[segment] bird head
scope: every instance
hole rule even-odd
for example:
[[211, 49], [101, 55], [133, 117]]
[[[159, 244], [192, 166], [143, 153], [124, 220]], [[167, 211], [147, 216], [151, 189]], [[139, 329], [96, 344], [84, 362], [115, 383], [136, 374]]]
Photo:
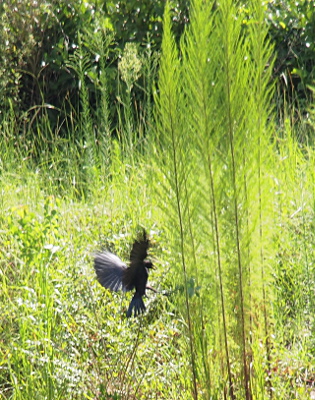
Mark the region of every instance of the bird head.
[[145, 260], [144, 262], [144, 266], [147, 268], [152, 269], [154, 269], [154, 267], [151, 261], [149, 261]]

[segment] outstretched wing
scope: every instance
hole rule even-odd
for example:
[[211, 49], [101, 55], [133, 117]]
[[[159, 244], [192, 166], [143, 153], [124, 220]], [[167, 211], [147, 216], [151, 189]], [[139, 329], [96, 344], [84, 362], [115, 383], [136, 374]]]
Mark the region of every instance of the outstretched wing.
[[126, 290], [131, 290], [136, 284], [137, 278], [139, 281], [139, 273], [142, 277], [142, 271], [144, 267], [144, 263], [143, 262], [148, 255], [147, 251], [149, 246], [149, 241], [147, 237], [146, 231], [143, 229], [142, 233], [139, 237], [133, 244], [132, 249], [130, 255], [130, 267], [126, 271], [123, 278], [123, 284], [126, 288]]
[[147, 251], [149, 247], [149, 240], [146, 233], [145, 229], [143, 229], [142, 234], [134, 243], [131, 251], [130, 258], [130, 266], [137, 265], [140, 263], [142, 264], [144, 260], [148, 255]]
[[104, 251], [96, 254], [94, 260], [94, 266], [97, 278], [101, 285], [113, 291], [117, 291], [120, 289], [126, 290], [130, 290], [134, 287], [126, 287], [123, 282], [123, 279], [127, 271], [127, 267], [119, 257], [108, 251]]

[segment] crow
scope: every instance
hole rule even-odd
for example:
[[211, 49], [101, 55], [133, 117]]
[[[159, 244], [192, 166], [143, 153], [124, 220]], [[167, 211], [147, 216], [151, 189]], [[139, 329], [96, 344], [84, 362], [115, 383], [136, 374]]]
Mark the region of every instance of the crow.
[[118, 256], [108, 251], [105, 251], [97, 253], [94, 259], [94, 266], [97, 278], [101, 285], [113, 291], [117, 291], [121, 289], [124, 291], [130, 291], [136, 289], [126, 314], [128, 318], [131, 316], [134, 309], [134, 317], [144, 312], [146, 309], [142, 298], [145, 294], [147, 288], [154, 290], [150, 287], [147, 287], [148, 270], [154, 267], [150, 261], [144, 260], [149, 256], [147, 252], [150, 244], [145, 230], [143, 228], [142, 236], [134, 241], [130, 255], [130, 264], [129, 268]]

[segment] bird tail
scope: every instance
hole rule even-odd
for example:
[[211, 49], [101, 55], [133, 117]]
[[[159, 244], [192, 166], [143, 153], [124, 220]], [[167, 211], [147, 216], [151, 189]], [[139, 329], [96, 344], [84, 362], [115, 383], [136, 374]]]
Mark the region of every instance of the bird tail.
[[146, 308], [142, 299], [142, 296], [139, 296], [136, 292], [131, 301], [128, 309], [126, 314], [128, 318], [131, 317], [133, 309], [134, 309], [134, 316], [140, 315], [140, 314], [144, 312]]

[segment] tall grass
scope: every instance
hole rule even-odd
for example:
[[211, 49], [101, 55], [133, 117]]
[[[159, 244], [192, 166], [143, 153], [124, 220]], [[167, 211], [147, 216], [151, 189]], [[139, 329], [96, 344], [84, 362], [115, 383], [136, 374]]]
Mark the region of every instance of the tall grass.
[[[194, 382], [192, 396], [196, 398], [206, 391], [208, 396], [252, 399], [265, 397], [265, 385], [254, 380], [256, 376], [264, 374], [267, 381], [271, 361], [270, 326], [273, 316], [269, 306], [272, 296], [267, 289], [272, 283], [269, 266], [274, 264], [275, 246], [272, 240], [278, 228], [270, 224], [273, 214], [270, 205], [272, 194], [268, 192], [271, 182], [270, 176], [274, 168], [272, 137], [272, 109], [270, 105], [273, 91], [270, 82], [272, 67], [272, 48], [267, 38], [268, 33], [264, 27], [264, 9], [260, 2], [252, 2], [252, 18], [245, 26], [239, 10], [234, 2], [225, 1], [216, 7], [214, 3], [195, 1], [192, 6], [191, 23], [180, 44], [180, 58], [177, 54], [166, 13], [156, 115], [159, 134], [155, 143], [157, 165], [160, 169], [165, 183], [161, 191], [168, 200], [164, 207], [170, 222], [169, 228], [175, 238], [173, 251], [180, 253], [185, 294], [183, 310], [186, 316], [189, 339], [189, 351], [192, 356], [191, 369]], [[258, 356], [253, 350], [261, 340], [265, 345], [265, 357]], [[190, 287], [191, 278], [197, 282], [197, 286]], [[212, 354], [219, 352], [216, 360]]]
[[198, 399], [197, 382], [197, 372], [195, 356], [196, 352], [193, 331], [193, 325], [190, 307], [188, 283], [189, 276], [188, 265], [194, 258], [194, 238], [191, 231], [191, 219], [192, 215], [191, 204], [186, 200], [193, 196], [192, 187], [187, 181], [190, 176], [192, 161], [189, 157], [190, 142], [184, 124], [184, 117], [181, 112], [184, 108], [186, 102], [181, 92], [181, 81], [180, 77], [181, 69], [174, 39], [171, 34], [171, 29], [169, 21], [169, 10], [166, 6], [164, 25], [164, 31], [162, 47], [162, 55], [159, 79], [159, 96], [157, 100], [157, 116], [158, 138], [155, 156], [159, 159], [159, 165], [163, 168], [169, 187], [172, 191], [172, 197], [170, 203], [165, 203], [173, 208], [174, 213], [169, 215], [172, 226], [179, 234], [172, 233], [176, 239], [179, 252], [179, 259], [177, 260], [182, 266], [183, 281], [185, 293], [185, 306], [188, 328], [189, 353], [191, 362], [192, 384], [192, 395], [193, 399]]

